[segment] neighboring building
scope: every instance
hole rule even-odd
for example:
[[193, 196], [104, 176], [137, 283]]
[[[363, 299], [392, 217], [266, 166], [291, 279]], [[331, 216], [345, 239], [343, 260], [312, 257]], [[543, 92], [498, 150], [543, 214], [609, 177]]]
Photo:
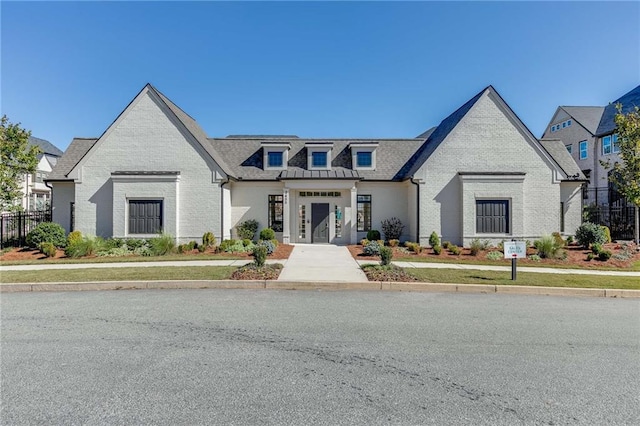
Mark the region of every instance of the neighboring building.
[[26, 211], [39, 211], [48, 209], [50, 207], [51, 189], [45, 185], [44, 180], [47, 179], [57, 161], [64, 153], [47, 140], [29, 136], [28, 142], [29, 146], [38, 146], [41, 152], [38, 156], [38, 164], [36, 168], [36, 172], [32, 174], [25, 174], [21, 180], [21, 189], [22, 193], [21, 206]]
[[543, 138], [552, 138], [561, 140], [589, 181], [583, 195], [585, 205], [595, 204], [600, 205], [614, 203], [622, 200], [613, 189], [608, 180], [609, 170], [602, 165], [601, 161], [614, 163], [620, 161], [615, 121], [616, 105], [621, 103], [623, 113], [627, 113], [640, 106], [640, 85], [605, 107], [581, 106], [562, 106], [558, 107], [544, 133]]
[[444, 240], [467, 245], [474, 237], [498, 242], [504, 239], [532, 239], [557, 231], [572, 234], [581, 222], [581, 187], [584, 177], [559, 140], [538, 141], [490, 85], [434, 128], [413, 139], [305, 139], [294, 136], [239, 135], [210, 139], [193, 119], [151, 85], [146, 86], [98, 139], [74, 139], [48, 179], [54, 189], [53, 219], [67, 229], [104, 237], [145, 238], [164, 230], [182, 242], [199, 239], [205, 231], [212, 231], [218, 240], [234, 237], [236, 225], [251, 218], [276, 231], [279, 240], [288, 243], [357, 243], [371, 229], [381, 230], [381, 221], [396, 216], [406, 225], [402, 239], [427, 244], [430, 233], [436, 231]]

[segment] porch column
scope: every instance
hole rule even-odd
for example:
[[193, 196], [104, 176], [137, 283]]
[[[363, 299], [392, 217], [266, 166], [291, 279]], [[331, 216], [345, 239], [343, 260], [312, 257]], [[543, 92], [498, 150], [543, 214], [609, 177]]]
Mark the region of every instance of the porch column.
[[283, 191], [283, 241], [281, 241], [285, 244], [290, 244], [290, 213], [289, 192], [289, 188], [284, 188]]
[[357, 244], [357, 239], [358, 241], [357, 234], [357, 189], [355, 185], [350, 190], [351, 199], [350, 218], [351, 225], [350, 230], [350, 244]]

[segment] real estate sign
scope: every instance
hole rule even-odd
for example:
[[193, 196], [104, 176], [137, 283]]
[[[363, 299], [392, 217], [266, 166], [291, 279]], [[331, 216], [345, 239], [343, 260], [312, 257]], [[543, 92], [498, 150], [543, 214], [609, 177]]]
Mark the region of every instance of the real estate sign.
[[504, 258], [509, 259], [526, 258], [526, 243], [523, 241], [504, 241]]

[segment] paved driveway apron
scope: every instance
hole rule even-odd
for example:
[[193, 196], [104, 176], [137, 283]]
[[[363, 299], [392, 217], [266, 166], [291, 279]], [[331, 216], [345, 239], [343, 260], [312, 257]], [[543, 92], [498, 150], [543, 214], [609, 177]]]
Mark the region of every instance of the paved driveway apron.
[[278, 279], [280, 281], [314, 281], [312, 282], [322, 281], [364, 282], [368, 281], [358, 264], [353, 258], [346, 247], [325, 244], [321, 245], [309, 244], [296, 244], [283, 269]]

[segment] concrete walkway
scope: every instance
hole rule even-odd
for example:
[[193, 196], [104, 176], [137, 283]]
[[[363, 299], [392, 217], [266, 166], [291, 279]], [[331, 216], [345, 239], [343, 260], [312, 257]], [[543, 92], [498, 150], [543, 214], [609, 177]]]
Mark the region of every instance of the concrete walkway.
[[[242, 266], [252, 262], [252, 259], [230, 259], [228, 260], [206, 260], [184, 261], [160, 261], [138, 262], [91, 263], [46, 264], [31, 265], [20, 265], [0, 266], [0, 272], [7, 271], [23, 271], [46, 270], [92, 269], [97, 268], [121, 268], [134, 267], [138, 268], [143, 267], [174, 267], [197, 266]], [[284, 264], [288, 261], [285, 259], [276, 259], [274, 260], [267, 260], [267, 264], [277, 263]]]
[[325, 244], [321, 245], [313, 244], [295, 244], [292, 252], [279, 276], [278, 281], [301, 282], [368, 282], [367, 278], [357, 262], [352, 257], [347, 247]]

